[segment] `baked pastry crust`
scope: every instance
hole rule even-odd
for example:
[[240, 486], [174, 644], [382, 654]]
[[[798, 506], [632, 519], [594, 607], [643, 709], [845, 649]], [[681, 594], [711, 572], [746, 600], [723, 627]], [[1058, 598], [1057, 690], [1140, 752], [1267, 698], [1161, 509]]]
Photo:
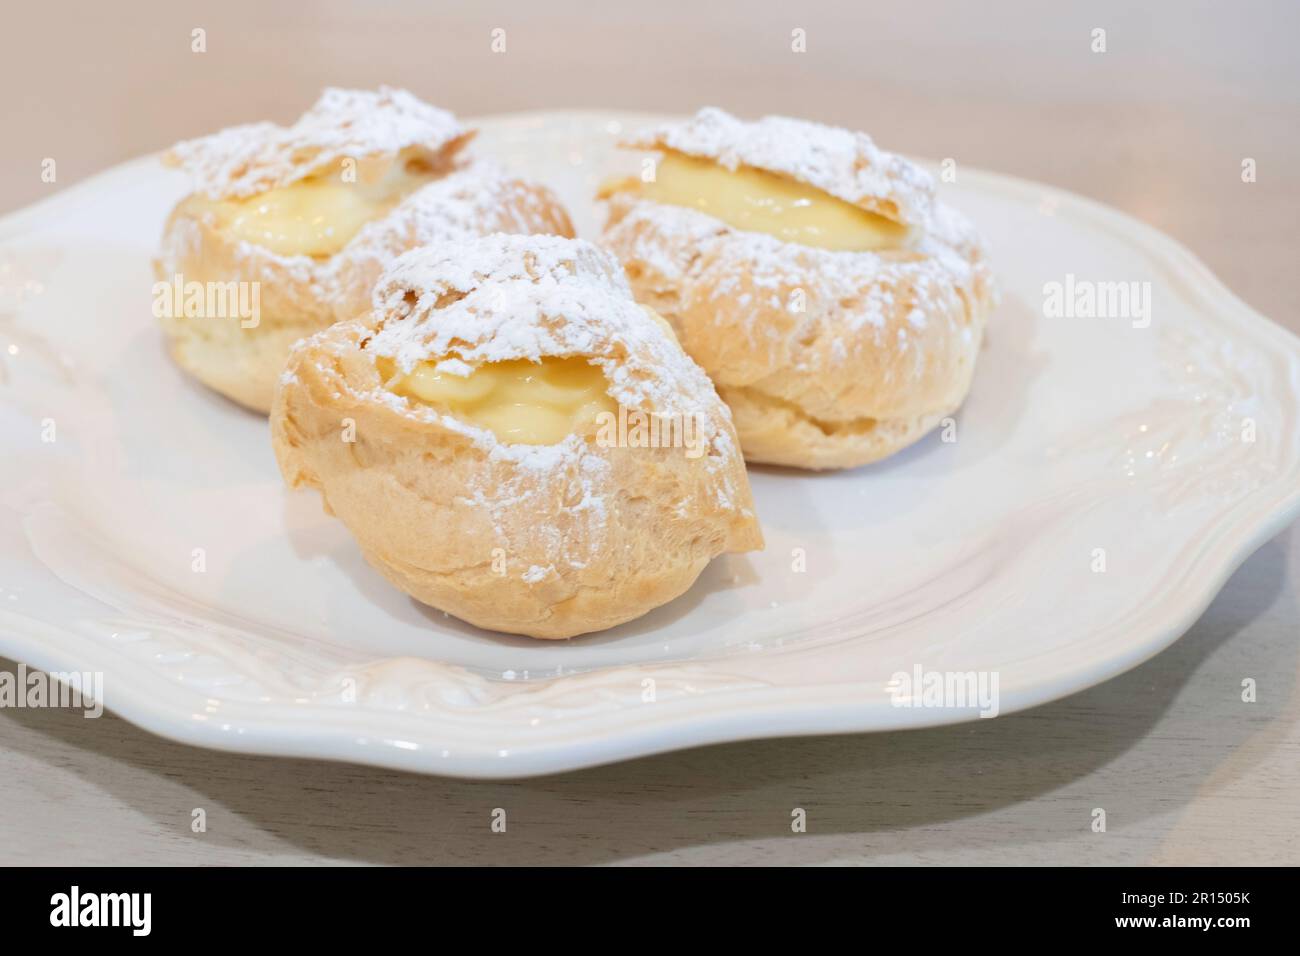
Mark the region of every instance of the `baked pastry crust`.
[[450, 114], [423, 103], [407, 92], [383, 87], [378, 92], [330, 90], [291, 128], [262, 123], [238, 127], [174, 146], [164, 157], [164, 164], [185, 169], [194, 177], [197, 192], [212, 199], [243, 198], [289, 185], [350, 160], [402, 156], [415, 157], [440, 177], [409, 194], [384, 216], [368, 223], [333, 256], [282, 255], [222, 231], [212, 215], [196, 215], [181, 202], [169, 217], [153, 268], [158, 281], [258, 283], [260, 315], [256, 326], [247, 327], [235, 318], [190, 318], [173, 314], [159, 318], [176, 362], [206, 385], [263, 414], [269, 410], [275, 384], [291, 345], [299, 338], [368, 309], [370, 290], [383, 269], [405, 250], [436, 241], [502, 232], [574, 234], [569, 216], [548, 188], [509, 176], [493, 162], [463, 158], [462, 149], [474, 135]]
[[651, 202], [632, 190], [611, 192], [604, 240], [623, 263], [636, 297], [671, 321], [684, 348], [707, 370], [732, 413], [748, 461], [817, 469], [853, 467], [883, 458], [914, 442], [959, 407], [969, 389], [988, 314], [997, 297], [982, 240], [963, 216], [935, 201], [932, 177], [906, 159], [878, 150], [866, 135], [775, 116], [747, 124], [716, 109], [705, 109], [689, 122], [647, 131], [625, 145], [711, 159], [727, 167], [749, 166], [798, 180], [910, 228], [902, 248], [872, 253], [822, 250], [739, 229], [694, 209]]
[[[763, 543], [729, 413], [703, 372], [683, 353], [666, 326], [634, 302], [617, 261], [590, 243], [551, 237], [502, 235], [411, 251], [397, 260], [376, 285], [372, 312], [317, 333], [294, 346], [270, 415], [274, 448], [286, 482], [319, 488], [326, 508], [350, 528], [367, 560], [399, 588], [421, 601], [484, 628], [544, 638], [564, 638], [629, 621], [685, 592], [710, 560], [723, 552], [753, 550]], [[610, 395], [625, 408], [665, 416], [697, 416], [704, 453], [692, 458], [679, 447], [629, 447], [572, 434], [556, 445], [507, 445], [491, 432], [385, 388], [379, 365], [387, 360], [406, 372], [428, 360], [450, 367], [519, 359], [567, 358], [581, 356], [605, 371]], [[340, 440], [345, 423], [353, 422], [355, 442]]]

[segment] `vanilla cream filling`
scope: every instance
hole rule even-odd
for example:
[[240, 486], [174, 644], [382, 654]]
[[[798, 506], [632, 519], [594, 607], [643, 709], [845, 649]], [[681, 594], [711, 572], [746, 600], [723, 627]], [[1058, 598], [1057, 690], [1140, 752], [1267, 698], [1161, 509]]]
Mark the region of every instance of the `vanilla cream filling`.
[[657, 166], [654, 181], [635, 183], [641, 194], [652, 201], [697, 209], [738, 229], [767, 234], [787, 242], [836, 251], [867, 251], [901, 247], [908, 236], [908, 227], [833, 196], [820, 189], [771, 172], [744, 166], [731, 170], [712, 161], [670, 152], [664, 155]]
[[321, 258], [337, 254], [367, 223], [383, 217], [410, 193], [438, 177], [438, 172], [414, 150], [407, 150], [395, 156], [358, 160], [355, 169], [341, 167], [251, 197], [214, 200], [200, 194], [191, 195], [183, 204], [192, 214], [214, 216], [219, 231], [282, 255], [302, 255]]
[[490, 430], [500, 441], [511, 444], [546, 445], [560, 443], [568, 434], [587, 434], [595, 429], [600, 412], [617, 413], [617, 404], [607, 393], [608, 383], [601, 369], [580, 358], [544, 358], [540, 363], [523, 360], [484, 363], [463, 376], [438, 371], [434, 362], [422, 362], [409, 373], [401, 374], [391, 359], [379, 358], [376, 365], [389, 390], [436, 408], [460, 420]]

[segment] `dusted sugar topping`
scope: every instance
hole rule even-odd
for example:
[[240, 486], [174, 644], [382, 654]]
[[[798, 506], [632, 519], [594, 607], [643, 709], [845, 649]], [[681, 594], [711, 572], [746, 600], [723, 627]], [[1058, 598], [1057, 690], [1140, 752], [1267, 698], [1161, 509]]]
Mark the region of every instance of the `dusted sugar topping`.
[[[383, 273], [374, 290], [372, 314], [340, 336], [338, 325], [299, 342], [293, 353], [310, 353], [320, 345], [336, 356], [354, 356], [359, 346], [372, 356], [377, 372], [386, 359], [404, 372], [432, 362], [439, 374], [468, 376], [485, 363], [582, 357], [601, 370], [609, 384], [608, 394], [627, 410], [654, 416], [691, 416], [700, 445], [698, 460], [700, 481], [687, 493], [707, 496], [710, 507], [751, 519], [752, 510], [727, 409], [702, 370], [679, 347], [666, 324], [634, 301], [620, 265], [609, 253], [589, 242], [550, 236], [493, 234], [484, 237], [439, 243], [404, 253]], [[492, 430], [397, 393], [377, 379], [357, 397], [383, 405], [408, 418], [464, 436], [481, 455], [482, 466], [465, 488], [463, 501], [490, 517], [498, 539], [511, 544], [509, 551], [532, 550], [554, 556], [553, 566], [530, 566], [531, 584], [552, 577], [558, 568], [581, 568], [606, 551], [628, 489], [620, 485], [628, 454], [685, 455], [682, 448], [611, 447], [573, 432], [555, 444], [512, 443], [499, 439]], [[549, 520], [517, 528], [520, 511], [551, 515]], [[337, 358], [317, 357], [316, 366], [328, 376]]]
[[[705, 294], [716, 307], [751, 317], [781, 312], [792, 316], [791, 332], [780, 336], [759, 321], [740, 322], [748, 349], [762, 358], [760, 365], [805, 371], [805, 350], [790, 345], [805, 340], [832, 344], [827, 357], [835, 364], [857, 363], [862, 349], [895, 349], [911, 353], [916, 376], [924, 375], [929, 360], [924, 348], [925, 328], [932, 314], [957, 314], [965, 310], [947, 308], [956, 298], [996, 296], [982, 243], [970, 223], [959, 214], [937, 205], [929, 231], [920, 232], [906, 249], [880, 252], [829, 251], [786, 242], [768, 235], [737, 230], [700, 211], [622, 195], [612, 198], [613, 219], [605, 235], [622, 259], [638, 268], [643, 286], [656, 295], [675, 296], [690, 288], [696, 302]], [[790, 297], [797, 292], [802, 301], [796, 310]], [[968, 330], [954, 329], [952, 335], [967, 336]]]
[[[341, 251], [326, 260], [302, 255], [284, 256], [242, 240], [235, 247], [244, 272], [261, 273], [264, 280], [310, 287], [319, 299], [347, 306], [340, 317], [349, 317], [369, 307], [368, 291], [376, 277], [401, 253], [415, 246], [480, 235], [485, 231], [531, 231], [543, 219], [549, 196], [508, 175], [495, 162], [479, 160], [469, 163], [408, 195], [389, 215], [365, 225]], [[181, 221], [164, 236], [161, 260], [164, 264], [186, 253], [185, 244], [199, 242], [198, 225]]]
[[[497, 234], [405, 252], [380, 278], [371, 311], [302, 339], [292, 348], [275, 418], [282, 467], [290, 481], [319, 484], [337, 498], [313, 459], [326, 454], [348, 472], [340, 480], [340, 498], [365, 489], [412, 517], [414, 538], [385, 565], [420, 579], [453, 577], [467, 583], [501, 573], [539, 592], [539, 614], [606, 590], [629, 593], [685, 564], [696, 567], [721, 551], [761, 547], [752, 499], [730, 417], [708, 378], [679, 347], [665, 322], [634, 302], [618, 261], [592, 243], [553, 237]], [[549, 444], [504, 437], [488, 420], [463, 413], [488, 394], [475, 390], [485, 374], [507, 381], [531, 361], [554, 368], [558, 358], [590, 375], [579, 401], [601, 387], [622, 406], [602, 411], [598, 429], [576, 428]], [[636, 412], [644, 419], [671, 412], [696, 413], [689, 444], [646, 443], [631, 431], [610, 432], [610, 416], [622, 422]], [[335, 415], [356, 415], [358, 452], [339, 451]], [[572, 402], [575, 395], [504, 395], [505, 403]], [[423, 522], [446, 536], [425, 547], [418, 529]], [[418, 387], [402, 383], [397, 366], [422, 376]], [[544, 384], [572, 394], [572, 386], [551, 377]]]
[[910, 226], [923, 224], [929, 217], [934, 198], [934, 179], [925, 171], [901, 156], [878, 149], [867, 134], [786, 117], [770, 116], [751, 122], [743, 121], [717, 108], [707, 106], [690, 119], [642, 131], [624, 142], [629, 147], [672, 151], [712, 160], [729, 169], [747, 166], [790, 177], [859, 207]]
[[[830, 301], [853, 300], [857, 307], [848, 314], [846, 331], [857, 331], [864, 326], [883, 327], [894, 306], [891, 289], [904, 284], [919, 289], [923, 300], [943, 289], [969, 284], [974, 266], [946, 244], [922, 238], [919, 249], [899, 255], [864, 252], [832, 252], [789, 243], [761, 234], [733, 230], [695, 210], [641, 201], [633, 203], [619, 225], [631, 235], [646, 237], [630, 248], [631, 257], [678, 287], [688, 282], [688, 273], [701, 258], [732, 279], [722, 281], [712, 290], [715, 298], [735, 294], [745, 276], [749, 295], [768, 295], [768, 306], [784, 309], [791, 276], [801, 277], [798, 285], [809, 296]], [[653, 236], [691, 237], [689, 244], [661, 245]]]
[[405, 253], [382, 275], [374, 290], [374, 309], [381, 319], [370, 347], [376, 355], [391, 357], [407, 373], [420, 362], [433, 361], [452, 374], [483, 363], [523, 359], [538, 361], [545, 357], [584, 357], [601, 367], [610, 383], [610, 394], [625, 407], [659, 415], [700, 414], [710, 422], [722, 407], [706, 375], [680, 348], [667, 330], [634, 300], [621, 267], [611, 255], [590, 242], [553, 237], [496, 234], [467, 242], [443, 243]]
[[[748, 166], [795, 178], [863, 208], [872, 208], [867, 199], [887, 197], [911, 230], [898, 247], [864, 251], [823, 249], [732, 226], [706, 212], [686, 206], [657, 202], [636, 190], [615, 190], [610, 197], [610, 220], [605, 237], [624, 262], [637, 269], [641, 284], [660, 296], [680, 296], [684, 289], [705, 290], [718, 302], [734, 300], [740, 314], [765, 315], [775, 309], [792, 314], [796, 340], [819, 340], [818, 324], [825, 320], [833, 330], [831, 360], [850, 362], [854, 347], [891, 348], [914, 353], [919, 375], [927, 360], [920, 347], [911, 345], [936, 307], [963, 296], [997, 297], [982, 238], [966, 217], [935, 199], [933, 178], [913, 163], [876, 149], [867, 135], [776, 116], [747, 123], [709, 107], [687, 122], [653, 129], [633, 139], [632, 144], [711, 159], [728, 167]], [[769, 367], [798, 366], [800, 355], [787, 352], [787, 340], [756, 324], [747, 330], [749, 346], [766, 355]], [[788, 299], [796, 289], [805, 304], [796, 310]]]
[[344, 285], [348, 285], [348, 277], [359, 265], [373, 271], [389, 265], [400, 253], [416, 247], [462, 237], [477, 237], [488, 231], [530, 233], [545, 219], [553, 201], [551, 195], [510, 176], [501, 166], [491, 160], [477, 160], [418, 190], [386, 217], [366, 225], [336, 259], [332, 270]]
[[382, 87], [377, 92], [327, 88], [316, 103], [289, 128], [265, 122], [233, 127], [208, 136], [178, 143], [164, 157], [164, 163], [183, 168], [194, 177], [196, 190], [214, 199], [246, 197], [283, 187], [339, 165], [344, 159], [360, 160], [371, 156], [392, 155], [416, 146], [433, 156], [453, 153], [472, 136], [451, 113], [427, 104], [405, 90]]
[[[937, 205], [928, 230], [919, 232], [904, 250], [877, 252], [830, 251], [787, 242], [764, 234], [737, 230], [698, 210], [628, 197], [618, 199], [616, 230], [622, 256], [644, 264], [670, 288], [682, 288], [701, 264], [725, 260], [736, 281], [720, 284], [715, 294], [728, 295], [743, 275], [756, 290], [771, 290], [773, 307], [786, 307], [780, 296], [792, 276], [798, 276], [805, 291], [824, 291], [826, 299], [858, 299], [863, 288], [877, 288], [885, 296], [889, 287], [904, 282], [926, 289], [963, 287], [975, 280], [977, 272], [986, 272], [982, 242], [967, 219], [949, 208]], [[852, 317], [852, 327], [884, 324], [869, 300]], [[624, 249], [625, 237], [636, 237], [631, 247]]]

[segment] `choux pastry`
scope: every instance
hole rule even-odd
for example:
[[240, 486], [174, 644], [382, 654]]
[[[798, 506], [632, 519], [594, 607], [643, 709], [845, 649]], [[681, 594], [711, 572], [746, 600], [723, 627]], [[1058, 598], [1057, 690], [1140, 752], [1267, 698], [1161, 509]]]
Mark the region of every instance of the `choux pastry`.
[[682, 350], [665, 321], [634, 301], [622, 270], [610, 254], [585, 241], [543, 236], [496, 235], [412, 250], [396, 260], [377, 281], [371, 311], [297, 342], [277, 388], [270, 420], [275, 454], [288, 485], [317, 487], [327, 509], [347, 525], [369, 563], [410, 596], [480, 627], [542, 638], [565, 638], [627, 622], [684, 593], [714, 556], [761, 548], [762, 538], [731, 417], [704, 373]]
[[548, 188], [508, 176], [493, 163], [463, 158], [462, 149], [474, 134], [450, 115], [401, 90], [382, 88], [376, 92], [327, 89], [316, 104], [289, 128], [258, 122], [173, 146], [163, 162], [190, 172], [196, 190], [177, 205], [167, 221], [155, 265], [155, 309], [178, 365], [207, 385], [251, 409], [266, 412], [290, 346], [300, 338], [367, 310], [374, 279], [403, 251], [435, 241], [500, 232], [574, 234], [567, 214]]
[[707, 372], [732, 412], [746, 460], [813, 469], [847, 468], [880, 459], [914, 442], [958, 408], [968, 393], [987, 318], [996, 294], [981, 238], [961, 215], [936, 201], [933, 179], [913, 162], [878, 149], [865, 134], [782, 117], [746, 122], [709, 107], [690, 120], [646, 131], [623, 144], [660, 154], [641, 177], [610, 183], [601, 191], [610, 211], [603, 242], [621, 259], [636, 297], [671, 322], [683, 347]]

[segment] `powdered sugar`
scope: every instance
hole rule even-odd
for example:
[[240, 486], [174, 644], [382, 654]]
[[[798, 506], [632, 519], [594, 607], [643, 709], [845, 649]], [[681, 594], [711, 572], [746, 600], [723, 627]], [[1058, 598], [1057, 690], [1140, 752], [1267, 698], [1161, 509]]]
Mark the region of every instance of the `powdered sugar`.
[[[827, 302], [854, 301], [854, 308], [846, 311], [846, 331], [882, 329], [895, 304], [891, 287], [905, 285], [918, 291], [923, 302], [930, 291], [969, 284], [974, 266], [951, 245], [959, 236], [916, 232], [909, 248], [898, 253], [829, 251], [792, 243], [761, 233], [737, 230], [706, 214], [690, 208], [632, 199], [616, 226], [618, 248], [625, 259], [644, 263], [670, 289], [682, 289], [702, 262], [708, 262], [712, 273], [723, 277], [711, 287], [714, 298], [736, 295], [743, 305], [752, 293], [739, 289], [772, 290], [765, 303], [776, 309], [790, 305], [781, 296], [794, 283], [805, 297]], [[913, 325], [924, 325], [924, 315], [909, 316]], [[754, 327], [749, 332], [754, 341], [764, 330]], [[945, 227], [955, 224], [950, 218], [944, 218]]]
[[[867, 252], [824, 250], [737, 228], [696, 209], [650, 201], [633, 189], [617, 190], [610, 197], [611, 219], [604, 238], [637, 277], [637, 291], [670, 313], [711, 302], [733, 335], [743, 335], [748, 345], [746, 369], [792, 370], [814, 376], [828, 362], [838, 365], [861, 362], [864, 355], [894, 350], [915, 352], [917, 377], [926, 371], [926, 330], [934, 317], [963, 313], [950, 307], [954, 301], [994, 296], [982, 239], [964, 216], [934, 200], [933, 178], [907, 159], [878, 150], [866, 135], [776, 116], [745, 123], [717, 109], [705, 109], [691, 120], [646, 131], [632, 138], [629, 144], [707, 158], [730, 168], [746, 165], [798, 179], [863, 208], [891, 215], [910, 227], [898, 248]], [[746, 321], [746, 317], [779, 313], [783, 321]], [[805, 343], [821, 343], [815, 363]]]
[[786, 117], [768, 116], [752, 122], [743, 121], [719, 109], [707, 106], [685, 123], [671, 123], [641, 132], [625, 141], [627, 146], [649, 149], [671, 149], [684, 154], [711, 159], [732, 170], [743, 165], [782, 174], [821, 189], [838, 198], [909, 225], [919, 225], [929, 218], [935, 188], [931, 175], [903, 157], [878, 149], [867, 134]]
[[586, 357], [605, 371], [611, 396], [626, 407], [660, 415], [683, 415], [714, 410], [704, 406], [717, 400], [711, 384], [699, 368], [633, 298], [621, 267], [607, 252], [588, 242], [551, 237], [496, 234], [469, 242], [444, 243], [408, 252], [399, 257], [375, 285], [374, 308], [384, 319], [370, 346], [376, 354], [392, 357], [405, 372], [424, 361], [456, 359], [469, 365], [518, 359], [538, 361], [545, 357]]
[[549, 565], [545, 567], [538, 565], [532, 565], [521, 575], [521, 579], [526, 583], [532, 584], [544, 580], [547, 576], [555, 574], [555, 569], [553, 565]]
[[[281, 255], [242, 240], [237, 243], [234, 258], [247, 278], [307, 289], [317, 301], [334, 304], [339, 318], [349, 318], [368, 308], [371, 285], [385, 267], [406, 249], [438, 241], [476, 236], [488, 229], [529, 231], [540, 221], [544, 194], [510, 177], [493, 161], [479, 160], [469, 163], [413, 192], [385, 217], [366, 224], [341, 251], [326, 260], [300, 255]], [[164, 236], [160, 258], [165, 269], [173, 271], [168, 261], [181, 259], [200, 238], [196, 224], [180, 220]]]
[[233, 127], [208, 136], [179, 143], [166, 154], [165, 162], [182, 167], [194, 177], [196, 190], [214, 199], [250, 196], [296, 182], [350, 158], [356, 160], [379, 155], [393, 155], [411, 147], [420, 147], [430, 155], [453, 152], [472, 135], [448, 112], [425, 103], [406, 91], [383, 86], [376, 92], [327, 88], [317, 102], [290, 128], [264, 122]]
[[[454, 373], [486, 362], [582, 356], [601, 368], [609, 382], [609, 394], [625, 407], [660, 416], [695, 416], [705, 448], [700, 464], [713, 479], [706, 485], [717, 507], [732, 511], [747, 496], [730, 474], [739, 453], [729, 426], [730, 414], [701, 369], [682, 351], [665, 327], [634, 301], [620, 266], [610, 254], [589, 242], [547, 236], [498, 234], [414, 249], [398, 258], [376, 284], [366, 351], [393, 359], [405, 371], [426, 360]], [[552, 552], [578, 568], [603, 546], [602, 529], [610, 518], [611, 497], [626, 493], [615, 485], [611, 456], [619, 450], [604, 448], [575, 433], [550, 446], [500, 442], [494, 433], [379, 386], [365, 396], [409, 416], [466, 436], [484, 453], [484, 468], [466, 492], [502, 528], [520, 507], [553, 511], [586, 529], [574, 538], [583, 548], [559, 537]], [[336, 348], [356, 348], [323, 333], [299, 345], [310, 349], [313, 341], [333, 341]]]

